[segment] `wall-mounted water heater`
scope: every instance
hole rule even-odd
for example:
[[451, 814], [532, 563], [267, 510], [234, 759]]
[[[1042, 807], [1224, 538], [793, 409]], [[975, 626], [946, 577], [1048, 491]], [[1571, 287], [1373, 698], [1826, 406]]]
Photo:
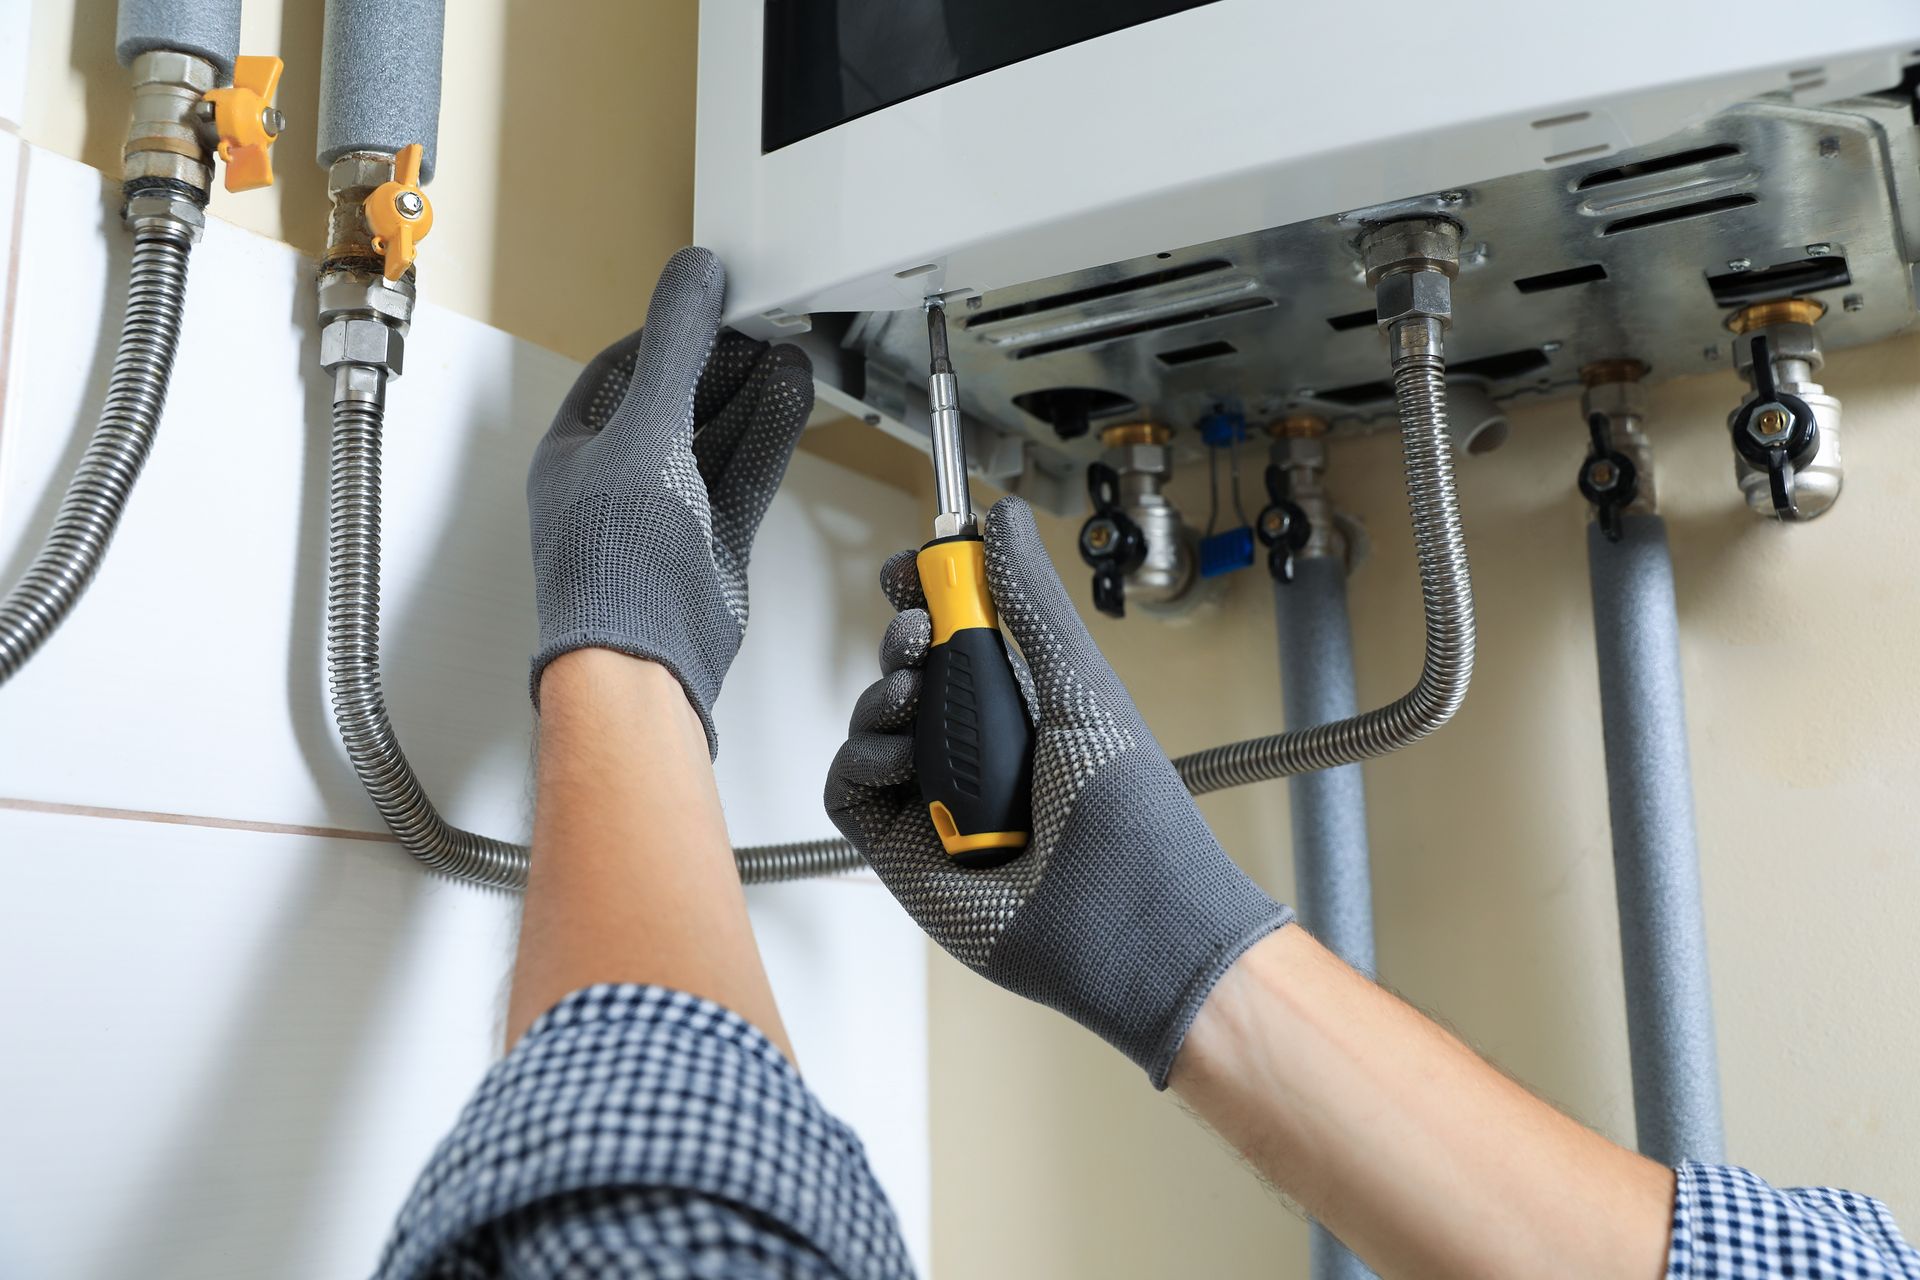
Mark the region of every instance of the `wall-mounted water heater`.
[[[1022, 0], [705, 0], [701, 13], [696, 235], [730, 266], [729, 322], [809, 347], [824, 399], [903, 438], [925, 442], [923, 298], [946, 296], [973, 469], [1064, 512], [1082, 504], [1081, 469], [1100, 455], [1102, 425], [1147, 420], [1172, 425], [1177, 461], [1201, 455], [1192, 424], [1223, 404], [1256, 419], [1310, 414], [1341, 435], [1392, 420], [1359, 241], [1368, 225], [1427, 214], [1461, 227], [1447, 366], [1456, 401], [1492, 415], [1505, 400], [1577, 392], [1584, 367], [1631, 358], [1652, 378], [1736, 367], [1751, 380], [1753, 334], [1770, 329], [1779, 385], [1807, 387], [1821, 349], [1878, 341], [1912, 322], [1920, 241], [1920, 140], [1913, 95], [1920, 68], [1920, 12], [1907, 0], [1857, 0], [1819, 12], [1772, 0], [1737, 9], [1633, 0], [1581, 18], [1577, 39], [1520, 0], [1478, 0], [1442, 10], [1404, 0], [1360, 7], [1247, 0], [1118, 0], [1096, 5], [1038, 5]], [[1803, 509], [1829, 501], [1803, 432], [1779, 469], [1798, 474]], [[1738, 461], [1755, 507], [1771, 504], [1765, 430]], [[1792, 299], [1805, 304], [1791, 314], [1747, 309]]]

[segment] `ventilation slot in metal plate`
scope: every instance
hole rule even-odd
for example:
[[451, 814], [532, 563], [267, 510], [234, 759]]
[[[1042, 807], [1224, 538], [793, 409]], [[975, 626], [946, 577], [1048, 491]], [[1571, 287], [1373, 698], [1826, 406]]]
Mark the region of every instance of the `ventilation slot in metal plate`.
[[1583, 191], [1646, 176], [1701, 165], [1714, 160], [1741, 155], [1743, 150], [1738, 145], [1727, 143], [1700, 147], [1596, 171], [1585, 176], [1576, 184], [1575, 191]]
[[1226, 341], [1213, 341], [1175, 350], [1156, 352], [1156, 359], [1166, 366], [1178, 366], [1235, 354], [1238, 349]]
[[1046, 296], [977, 313], [967, 318], [965, 328], [974, 329], [1013, 319], [1077, 306], [1099, 300], [1231, 269], [1232, 263], [1215, 258], [1165, 269], [1089, 287]]
[[1364, 328], [1372, 328], [1378, 324], [1377, 310], [1370, 308], [1363, 311], [1358, 311], [1328, 318], [1326, 322], [1330, 328], [1337, 332], [1342, 332]]
[[1094, 346], [1150, 332], [1267, 309], [1274, 304], [1270, 298], [1258, 296], [1237, 299], [1209, 307], [1154, 316], [1117, 325], [1095, 328], [1053, 341], [1037, 343], [1015, 351], [1015, 358], [1022, 360], [1063, 351]]
[[1849, 285], [1853, 279], [1845, 256], [1831, 255], [1803, 259], [1773, 266], [1757, 271], [1731, 272], [1708, 277], [1707, 282], [1718, 307], [1735, 308], [1755, 302], [1809, 293]]
[[1604, 237], [1721, 213], [1757, 204], [1758, 197], [1751, 194], [1737, 194], [1667, 208], [1616, 220], [1605, 225], [1600, 232]]
[[[1497, 381], [1528, 376], [1548, 368], [1551, 362], [1549, 356], [1539, 349], [1531, 347], [1455, 362], [1448, 366], [1449, 377], [1474, 377]], [[1349, 407], [1363, 406], [1391, 399], [1394, 390], [1390, 381], [1381, 380], [1314, 392], [1312, 399]]]
[[1607, 279], [1607, 273], [1601, 264], [1588, 264], [1578, 267], [1517, 279], [1512, 284], [1523, 295], [1560, 289]]

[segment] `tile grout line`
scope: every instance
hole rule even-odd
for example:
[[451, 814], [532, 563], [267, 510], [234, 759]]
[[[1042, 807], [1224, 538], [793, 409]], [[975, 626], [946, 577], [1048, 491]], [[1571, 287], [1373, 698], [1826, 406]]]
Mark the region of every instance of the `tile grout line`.
[[162, 812], [0, 797], [0, 812], [8, 811], [173, 825], [182, 825], [216, 829], [397, 844], [397, 840], [389, 833]]
[[[398, 839], [389, 833], [163, 812], [0, 797], [0, 812], [15, 812], [198, 827], [212, 829], [398, 844]], [[864, 886], [881, 886], [878, 877], [870, 870], [819, 878], [822, 882]]]

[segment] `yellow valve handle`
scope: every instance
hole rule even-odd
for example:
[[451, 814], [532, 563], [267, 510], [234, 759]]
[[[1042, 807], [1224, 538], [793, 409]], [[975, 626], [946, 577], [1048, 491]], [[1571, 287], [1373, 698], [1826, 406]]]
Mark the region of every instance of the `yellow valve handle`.
[[225, 186], [232, 193], [272, 186], [273, 179], [270, 150], [285, 123], [272, 105], [284, 64], [278, 57], [244, 56], [235, 59], [232, 87], [209, 90], [203, 99], [213, 104], [217, 154], [225, 164]]
[[397, 281], [415, 261], [417, 242], [430, 232], [433, 221], [432, 207], [418, 183], [424, 151], [422, 144], [409, 144], [395, 155], [394, 179], [380, 185], [364, 200], [363, 209], [372, 237], [372, 248], [384, 257], [384, 277]]

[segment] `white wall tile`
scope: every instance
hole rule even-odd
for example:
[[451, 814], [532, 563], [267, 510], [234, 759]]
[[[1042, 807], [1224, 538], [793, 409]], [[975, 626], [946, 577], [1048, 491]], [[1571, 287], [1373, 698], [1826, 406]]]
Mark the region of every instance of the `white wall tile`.
[[1, 811], [0, 968], [11, 975], [3, 1001], [9, 1048], [0, 1058], [6, 1157], [0, 1160], [0, 1274], [12, 1276], [339, 1276], [367, 1273], [394, 1208], [489, 1061], [497, 1042], [495, 993], [511, 946], [511, 901], [418, 876], [383, 844]]

